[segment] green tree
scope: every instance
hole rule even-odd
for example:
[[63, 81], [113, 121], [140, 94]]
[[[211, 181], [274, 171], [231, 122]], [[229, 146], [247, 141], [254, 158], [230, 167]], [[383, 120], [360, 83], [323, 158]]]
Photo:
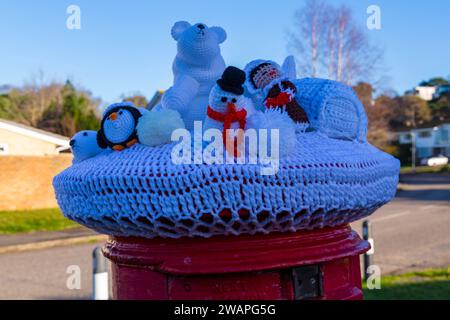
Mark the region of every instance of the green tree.
[[65, 135], [70, 136], [81, 130], [97, 130], [99, 127], [99, 118], [95, 112], [97, 104], [90, 96], [87, 92], [79, 91], [75, 88], [71, 82], [67, 81], [61, 89], [61, 102], [56, 101], [52, 101], [43, 115], [38, 127]]
[[436, 86], [450, 84], [448, 80], [442, 77], [435, 77], [425, 81], [423, 81], [418, 85], [423, 86]]
[[438, 121], [449, 120], [450, 118], [450, 92], [449, 92], [442, 94], [437, 100], [431, 101], [428, 104], [434, 120]]
[[42, 76], [37, 80], [33, 78], [30, 82], [19, 88], [15, 88], [6, 94], [0, 95], [0, 118], [5, 119], [32, 126], [52, 132], [68, 136], [75, 134], [78, 130], [91, 129], [96, 130], [99, 126], [99, 118], [96, 112], [100, 101], [93, 98], [91, 94], [87, 91], [76, 88], [70, 81], [62, 84], [57, 82], [45, 83]]
[[1, 95], [0, 98], [0, 118], [12, 120], [15, 118], [15, 113], [13, 112], [12, 103], [10, 99], [7, 95]]

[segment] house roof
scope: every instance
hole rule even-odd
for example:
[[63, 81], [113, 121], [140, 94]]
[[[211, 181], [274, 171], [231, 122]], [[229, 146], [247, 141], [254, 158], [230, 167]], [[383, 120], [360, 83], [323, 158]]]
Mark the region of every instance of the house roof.
[[69, 147], [69, 143], [70, 139], [67, 137], [29, 126], [21, 124], [11, 121], [3, 119], [0, 119], [0, 129], [3, 129], [20, 134], [38, 139], [44, 141], [52, 143], [60, 146]]

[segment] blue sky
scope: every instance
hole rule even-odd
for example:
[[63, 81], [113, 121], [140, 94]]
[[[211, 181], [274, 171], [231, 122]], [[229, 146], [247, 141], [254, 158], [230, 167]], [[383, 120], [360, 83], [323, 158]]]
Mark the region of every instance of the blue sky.
[[[123, 94], [139, 92], [150, 98], [155, 90], [170, 87], [172, 80], [171, 64], [176, 52], [176, 45], [170, 35], [170, 29], [175, 21], [184, 20], [222, 26], [228, 32], [228, 39], [222, 46], [222, 53], [227, 64], [242, 67], [249, 61], [258, 58], [267, 58], [280, 61], [288, 54], [286, 30], [293, 24], [293, 12], [303, 4], [302, 0], [238, 0], [220, 1], [202, 0], [152, 1], [136, 0], [118, 1], [96, 0], [27, 0], [1, 0], [0, 5], [0, 31], [2, 47], [0, 51], [0, 84], [20, 85], [42, 70], [47, 79], [64, 80], [68, 77], [106, 102], [114, 102]], [[401, 93], [425, 79], [435, 76], [450, 76], [450, 18], [450, 1], [434, 0], [389, 0], [355, 1], [329, 0], [334, 4], [345, 3], [353, 9], [356, 20], [365, 27], [367, 18], [366, 9], [371, 3], [381, 6], [382, 30], [368, 31], [371, 38], [385, 49], [386, 74], [390, 77], [389, 87]], [[81, 30], [67, 30], [66, 25], [66, 9], [71, 3], [81, 7]]]

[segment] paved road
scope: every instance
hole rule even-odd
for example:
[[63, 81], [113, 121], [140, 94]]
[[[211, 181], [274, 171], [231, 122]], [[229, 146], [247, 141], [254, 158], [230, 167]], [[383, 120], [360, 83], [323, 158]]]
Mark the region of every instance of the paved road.
[[[371, 218], [375, 240], [375, 263], [381, 267], [383, 274], [432, 267], [450, 267], [450, 175], [438, 177], [422, 175], [417, 177], [404, 177], [401, 191], [393, 202], [377, 211]], [[94, 247], [101, 244], [88, 244], [68, 247], [63, 247], [19, 253], [0, 254], [0, 299], [89, 299], [91, 294], [91, 275], [92, 265], [91, 254]], [[81, 290], [70, 290], [65, 286], [68, 276], [66, 272], [68, 265], [79, 265], [81, 272]], [[353, 225], [359, 231], [362, 223], [358, 222]]]
[[[92, 269], [92, 260], [91, 256], [93, 248], [98, 244], [86, 244], [66, 247], [61, 247], [18, 253], [9, 253], [0, 255], [0, 299], [89, 299], [91, 295]], [[70, 275], [66, 273], [67, 268], [72, 265], [76, 265], [80, 267], [81, 281], [81, 290], [71, 290], [67, 288], [66, 282]]]
[[[395, 273], [432, 267], [450, 267], [450, 175], [420, 175], [418, 176], [406, 176], [402, 177], [400, 186], [402, 190], [398, 192], [396, 199], [376, 212], [371, 217], [375, 242], [375, 264], [379, 265], [383, 274]], [[361, 233], [361, 221], [353, 225], [356, 230]]]

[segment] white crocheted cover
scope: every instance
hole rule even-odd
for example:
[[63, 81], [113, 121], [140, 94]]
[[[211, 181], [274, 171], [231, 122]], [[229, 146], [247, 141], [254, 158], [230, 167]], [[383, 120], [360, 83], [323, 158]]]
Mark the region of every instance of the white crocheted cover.
[[354, 221], [370, 214], [394, 197], [398, 180], [399, 166], [398, 160], [366, 143], [328, 138], [319, 132], [298, 133], [296, 151], [288, 157], [280, 160], [280, 171], [275, 175], [261, 176], [259, 165], [175, 165], [171, 163], [170, 154], [173, 144], [156, 147], [146, 147], [138, 144], [122, 152], [107, 152], [72, 166], [55, 177], [54, 184], [58, 203], [67, 217], [97, 231], [118, 236], [161, 237], [201, 236], [206, 237], [220, 234], [265, 233], [277, 231], [291, 231], [337, 225]]

